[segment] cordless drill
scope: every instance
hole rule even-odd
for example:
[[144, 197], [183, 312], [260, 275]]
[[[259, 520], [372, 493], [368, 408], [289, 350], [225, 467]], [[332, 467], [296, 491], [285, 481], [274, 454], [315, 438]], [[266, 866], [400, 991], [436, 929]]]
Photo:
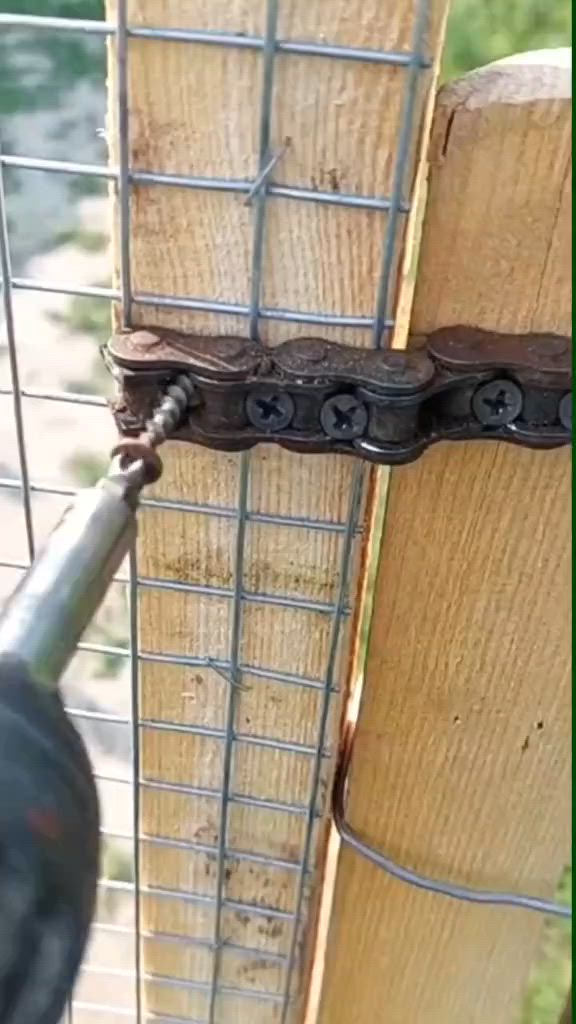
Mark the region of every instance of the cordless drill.
[[0, 621], [0, 1024], [59, 1024], [82, 960], [95, 905], [99, 865], [99, 809], [95, 783], [85, 745], [65, 712], [57, 684], [135, 537], [137, 500], [144, 485], [158, 477], [162, 467], [155, 450], [182, 418], [192, 394], [189, 378], [180, 377], [170, 386], [141, 439], [120, 441], [109, 472], [94, 488], [81, 492], [10, 599]]

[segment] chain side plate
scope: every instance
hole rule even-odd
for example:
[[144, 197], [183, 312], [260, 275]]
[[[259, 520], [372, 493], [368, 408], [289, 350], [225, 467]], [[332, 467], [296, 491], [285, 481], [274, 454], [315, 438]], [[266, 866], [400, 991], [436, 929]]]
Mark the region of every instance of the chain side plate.
[[126, 436], [141, 434], [160, 394], [178, 374], [186, 374], [194, 389], [187, 416], [172, 437], [220, 450], [241, 451], [263, 442], [309, 453], [340, 452], [387, 466], [414, 461], [432, 444], [445, 440], [501, 440], [533, 448], [555, 448], [571, 441], [571, 339], [549, 334], [507, 335], [456, 325], [411, 340], [408, 350], [369, 351], [314, 338], [291, 339], [272, 349], [240, 337], [206, 337], [153, 327], [114, 334], [105, 353], [117, 381], [119, 394], [112, 410], [121, 433]]

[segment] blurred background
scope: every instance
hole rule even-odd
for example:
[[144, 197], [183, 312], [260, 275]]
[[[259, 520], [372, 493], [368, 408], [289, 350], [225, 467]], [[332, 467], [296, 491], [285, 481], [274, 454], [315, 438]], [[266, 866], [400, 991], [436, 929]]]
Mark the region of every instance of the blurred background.
[[[33, 496], [34, 525], [38, 540], [53, 526], [67, 500], [66, 490], [91, 483], [105, 467], [104, 454], [113, 435], [111, 419], [97, 401], [110, 387], [97, 350], [109, 331], [109, 302], [105, 299], [66, 296], [29, 289], [32, 279], [104, 287], [110, 286], [109, 230], [105, 179], [6, 168], [13, 275], [22, 281], [14, 296], [22, 387], [45, 396], [26, 400], [26, 430], [32, 479], [59, 484]], [[0, 38], [0, 139], [3, 153], [105, 164], [105, 38], [18, 28], [4, 30]], [[92, 752], [110, 776], [126, 776], [126, 784], [103, 786], [104, 809], [108, 828], [120, 830], [130, 819], [130, 731], [98, 719], [100, 711], [128, 716], [130, 696], [125, 652], [127, 628], [124, 587], [116, 585], [92, 630], [90, 638], [107, 651], [80, 654], [67, 680], [67, 700], [86, 714], [82, 725]], [[516, 52], [571, 44], [571, 0], [453, 0], [442, 74], [444, 81], [481, 65]], [[12, 590], [28, 557], [18, 479], [20, 474], [14, 427], [6, 340], [0, 322], [0, 600]], [[557, 1024], [569, 985], [571, 932], [568, 924], [556, 924], [546, 928], [540, 957], [515, 1024]], [[103, 18], [103, 0], [0, 0], [0, 12], [93, 19]], [[120, 880], [131, 879], [130, 843], [108, 842], [107, 874]], [[92, 397], [94, 405], [59, 404], [49, 399], [50, 389]], [[571, 872], [568, 866], [561, 883], [561, 898], [570, 898]], [[117, 964], [124, 959], [119, 948], [102, 952]], [[124, 920], [122, 906], [108, 909], [113, 920]]]

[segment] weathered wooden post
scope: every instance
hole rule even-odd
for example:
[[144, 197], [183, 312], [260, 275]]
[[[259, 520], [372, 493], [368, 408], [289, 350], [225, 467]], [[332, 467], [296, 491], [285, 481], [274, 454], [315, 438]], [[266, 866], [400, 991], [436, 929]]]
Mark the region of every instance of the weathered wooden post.
[[[347, 815], [360, 835], [401, 863], [423, 872], [474, 885], [551, 895], [569, 855], [570, 684], [570, 453], [536, 453], [499, 445], [440, 446], [415, 466], [392, 471], [361, 710], [351, 770]], [[440, 90], [430, 148], [430, 180], [411, 329], [414, 334], [460, 323], [498, 331], [570, 333], [571, 231], [571, 110], [568, 53], [562, 51], [523, 56], [482, 69]], [[349, 849], [341, 851], [327, 952], [320, 1024], [510, 1024], [519, 1010], [522, 990], [537, 949], [543, 919], [521, 911], [478, 907], [423, 893], [393, 880]]]

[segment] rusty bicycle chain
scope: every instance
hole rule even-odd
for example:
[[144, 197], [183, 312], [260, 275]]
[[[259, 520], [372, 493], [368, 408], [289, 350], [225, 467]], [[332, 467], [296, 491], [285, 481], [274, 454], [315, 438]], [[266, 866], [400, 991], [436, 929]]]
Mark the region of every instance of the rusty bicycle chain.
[[153, 416], [160, 400], [168, 412], [174, 408], [171, 437], [221, 450], [240, 451], [268, 441], [302, 453], [338, 452], [353, 455], [377, 464], [394, 465], [413, 462], [432, 444], [445, 440], [493, 439], [546, 450], [571, 442], [572, 393], [571, 339], [549, 334], [505, 335], [457, 325], [412, 340], [408, 350], [365, 350], [313, 338], [292, 339], [272, 349], [240, 337], [204, 337], [157, 328], [128, 331], [112, 336], [104, 355], [117, 381], [118, 397], [112, 409], [123, 439], [117, 449], [135, 459], [166, 437], [166, 415], [163, 420], [162, 437], [156, 437]]

